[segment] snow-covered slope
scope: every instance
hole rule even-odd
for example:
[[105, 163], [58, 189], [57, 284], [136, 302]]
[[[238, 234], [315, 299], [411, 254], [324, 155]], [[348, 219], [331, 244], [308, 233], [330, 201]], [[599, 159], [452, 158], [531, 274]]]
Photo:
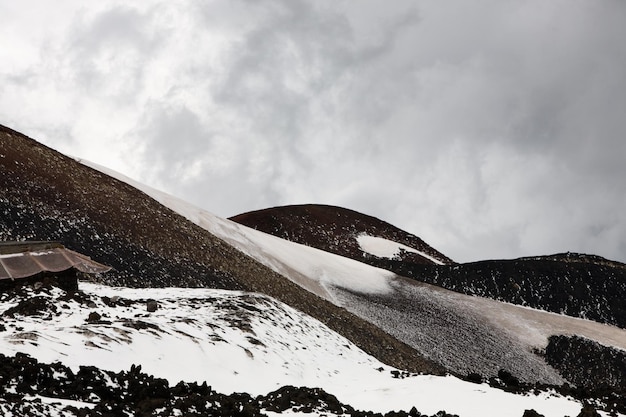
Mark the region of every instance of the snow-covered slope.
[[[27, 353], [45, 362], [60, 361], [68, 366], [91, 365], [108, 370], [119, 371], [129, 369], [132, 364], [141, 364], [144, 371], [166, 378], [173, 384], [180, 381], [195, 382], [209, 381], [212, 386], [226, 393], [241, 391], [256, 394], [266, 393], [283, 385], [310, 386], [315, 383], [327, 386], [338, 378], [351, 380], [370, 379], [381, 366], [388, 377], [390, 369], [364, 353], [347, 340], [312, 318], [282, 303], [261, 294], [211, 289], [133, 289], [98, 285], [81, 282], [80, 287], [87, 297], [67, 297], [62, 289], [54, 288], [48, 292], [31, 292], [22, 298], [5, 296], [0, 306], [0, 313], [19, 305], [18, 312], [4, 317], [3, 324], [9, 330], [1, 334], [0, 352], [9, 355], [19, 352]], [[46, 305], [37, 313], [22, 313], [31, 305], [33, 299], [40, 300], [38, 305]], [[153, 312], [146, 311], [148, 300], [155, 300], [159, 307]]]
[[353, 260], [272, 236], [219, 217], [177, 198], [139, 183], [101, 167], [95, 167], [140, 189], [152, 197], [255, 259], [296, 282], [305, 288], [341, 306], [378, 326], [453, 371], [462, 374], [477, 372], [483, 375], [495, 375], [502, 367], [524, 380], [560, 384], [563, 379], [533, 351], [544, 349], [550, 336], [562, 334], [583, 336], [608, 346], [626, 349], [626, 330], [598, 323], [461, 294], [399, 277], [389, 271], [372, 267]]
[[[482, 416], [521, 416], [525, 410], [533, 408], [547, 416], [575, 415], [581, 407], [577, 401], [547, 394], [523, 396], [506, 393], [488, 386], [469, 383], [450, 376], [444, 377], [417, 375], [394, 379], [392, 369], [377, 361], [319, 322], [279, 302], [259, 294], [209, 289], [134, 289], [109, 287], [80, 282], [83, 295], [69, 296], [59, 289], [27, 290], [21, 295], [2, 295], [0, 309], [6, 330], [0, 333], [0, 353], [11, 355], [17, 352], [27, 353], [43, 362], [59, 361], [75, 370], [82, 364], [115, 371], [128, 370], [132, 364], [141, 364], [143, 371], [166, 378], [173, 384], [179, 381], [205, 381], [218, 391], [264, 394], [286, 384], [322, 388], [355, 408], [380, 412], [415, 407], [422, 413], [433, 414], [442, 409], [463, 417]], [[151, 312], [147, 311], [147, 301], [157, 302], [158, 310]]]
[[56, 241], [101, 263], [114, 268], [101, 277], [101, 283], [118, 286], [151, 288], [170, 287], [197, 287], [249, 291], [266, 294], [316, 318], [346, 337], [368, 353], [390, 365], [415, 372], [441, 373], [443, 369], [425, 358], [412, 348], [389, 335], [376, 326], [319, 297], [258, 262], [210, 232], [192, 223], [136, 188], [84, 165], [10, 129], [0, 126], [0, 172], [0, 240]]
[[394, 272], [396, 274], [465, 294], [479, 296], [587, 319], [626, 328], [626, 312], [621, 302], [626, 296], [626, 264], [591, 255], [569, 253], [507, 260], [489, 260], [460, 264], [456, 264], [415, 235], [402, 230], [382, 220], [346, 208], [316, 204], [304, 204], [268, 208], [232, 216], [230, 220], [281, 238], [316, 248]]
[[353, 260], [320, 250], [281, 239], [216, 216], [183, 200], [135, 181], [116, 172], [95, 164], [84, 161], [80, 161], [139, 189], [157, 201], [227, 242], [247, 255], [322, 297], [333, 301], [333, 295], [328, 288], [339, 287], [365, 293], [375, 294], [390, 293], [389, 281], [396, 275], [388, 271], [372, 267]]

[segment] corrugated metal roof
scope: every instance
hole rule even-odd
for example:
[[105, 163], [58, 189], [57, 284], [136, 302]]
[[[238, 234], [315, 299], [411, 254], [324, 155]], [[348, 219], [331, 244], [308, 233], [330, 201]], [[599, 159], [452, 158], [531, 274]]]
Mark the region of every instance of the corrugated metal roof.
[[48, 241], [5, 241], [0, 243], [0, 255], [5, 254], [11, 254], [23, 252], [34, 251], [56, 248], [63, 248], [63, 246], [60, 242]]
[[92, 274], [106, 272], [112, 268], [96, 262], [86, 256], [70, 250], [55, 242], [2, 242], [0, 246], [0, 280], [25, 278], [43, 272], [61, 272], [73, 268], [83, 272]]

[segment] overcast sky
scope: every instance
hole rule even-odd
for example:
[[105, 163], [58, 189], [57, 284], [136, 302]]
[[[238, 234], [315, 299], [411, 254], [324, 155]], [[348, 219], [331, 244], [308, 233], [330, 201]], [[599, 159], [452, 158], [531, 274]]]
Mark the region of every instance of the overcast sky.
[[338, 205], [378, 217], [419, 236], [457, 262], [573, 251], [591, 253], [626, 262], [626, 3], [622, 0], [329, 1], [295, 0], [269, 1], [165, 1], [0, 0], [0, 121], [60, 151], [108, 166], [143, 182], [186, 199], [222, 217], [278, 205], [316, 203]]

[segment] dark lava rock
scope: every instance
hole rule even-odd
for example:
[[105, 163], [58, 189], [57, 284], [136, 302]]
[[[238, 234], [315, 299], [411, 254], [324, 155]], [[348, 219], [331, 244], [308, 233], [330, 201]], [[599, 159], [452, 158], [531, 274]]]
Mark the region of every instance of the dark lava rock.
[[367, 262], [375, 266], [390, 270], [398, 274], [464, 294], [480, 296], [591, 320], [626, 328], [626, 305], [623, 301], [626, 297], [626, 265], [596, 256], [569, 253], [548, 256], [507, 260], [491, 260], [452, 265], [420, 265], [413, 263], [384, 259], [376, 259]]
[[327, 393], [319, 388], [309, 388], [288, 386], [284, 386], [277, 390], [268, 394], [260, 399], [261, 406], [269, 411], [280, 412], [288, 410], [298, 411], [306, 413], [325, 411], [337, 414], [350, 414], [354, 412], [354, 409], [339, 402], [335, 396]]
[[626, 393], [626, 352], [614, 348], [601, 345], [594, 341], [577, 336], [564, 336], [550, 336], [548, 345], [545, 350], [545, 357], [547, 362], [556, 369], [569, 381], [580, 387], [590, 390], [605, 390], [622, 392]]
[[525, 410], [523, 416], [521, 417], [544, 417], [544, 415], [540, 414], [533, 409], [529, 410]]
[[601, 417], [601, 415], [597, 412], [595, 408], [589, 405], [585, 405], [577, 417]]
[[[163, 417], [177, 415], [193, 417], [210, 416], [225, 417], [229, 416], [256, 417], [264, 416], [262, 410], [274, 411], [297, 410], [307, 413], [339, 413], [356, 417], [382, 417], [382, 414], [368, 411], [359, 411], [338, 401], [336, 397], [318, 388], [301, 388], [287, 386], [266, 395], [254, 398], [245, 393], [221, 394], [216, 392], [205, 382], [201, 384], [181, 382], [171, 388], [166, 380], [142, 373], [141, 366], [133, 365], [129, 371], [116, 373], [102, 370], [92, 366], [83, 366], [75, 373], [60, 363], [48, 364], [41, 363], [27, 355], [18, 353], [13, 358], [0, 354], [0, 398], [3, 408], [15, 417], [27, 417], [33, 414], [33, 408], [37, 409], [39, 415], [46, 415], [49, 406], [33, 401], [24, 402], [24, 396], [39, 394], [46, 397], [88, 402], [94, 404], [93, 408], [65, 407], [64, 411], [80, 417], [106, 417], [131, 415], [139, 417], [148, 416]], [[386, 413], [384, 417], [428, 417], [421, 414], [413, 407], [409, 412], [393, 411]], [[434, 417], [456, 417], [441, 410]]]
[[569, 395], [587, 403], [602, 404], [604, 410], [626, 414], [626, 353], [621, 350], [601, 345], [594, 341], [576, 336], [564, 336], [551, 336], [544, 355], [547, 362], [561, 373], [564, 378], [577, 386], [573, 387], [566, 385], [557, 390], [563, 395]]
[[[375, 259], [376, 257], [362, 250], [355, 237], [360, 234], [384, 238], [416, 249], [445, 263], [454, 263], [450, 259], [427, 244], [422, 239], [377, 218], [344, 208], [333, 206], [317, 204], [306, 204], [270, 208], [241, 214], [230, 218], [230, 220], [281, 238], [368, 263], [368, 259]], [[403, 250], [396, 256], [399, 260], [417, 264], [433, 264], [432, 260], [417, 253]]]
[[98, 322], [101, 320], [102, 316], [98, 313], [94, 311], [95, 312], [90, 312], [88, 318], [87, 317], [87, 322], [91, 323]]
[[473, 372], [471, 373], [469, 373], [465, 379], [466, 381], [478, 384], [482, 384], [483, 382], [483, 378], [480, 374]]
[[3, 314], [4, 316], [13, 317], [16, 315], [29, 316], [41, 315], [45, 313], [57, 313], [57, 306], [48, 298], [43, 296], [34, 296], [21, 300], [17, 305], [6, 310]]
[[148, 300], [146, 304], [148, 313], [149, 312], [155, 312], [158, 308], [158, 303], [154, 300]]

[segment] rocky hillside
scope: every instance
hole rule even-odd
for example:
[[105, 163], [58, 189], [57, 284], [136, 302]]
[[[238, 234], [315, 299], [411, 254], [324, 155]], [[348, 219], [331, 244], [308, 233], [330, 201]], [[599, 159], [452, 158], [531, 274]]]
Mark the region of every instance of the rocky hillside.
[[[380, 220], [350, 210], [320, 205], [295, 205], [257, 211], [234, 216], [232, 220], [273, 235], [357, 260], [370, 265], [389, 270], [397, 274], [465, 294], [479, 296], [593, 320], [626, 328], [626, 265], [596, 256], [570, 253], [510, 260], [490, 260], [456, 265], [448, 258], [427, 245], [419, 238]], [[372, 250], [366, 251], [368, 242], [363, 240], [364, 235], [375, 243], [396, 242], [398, 249], [395, 253]], [[414, 253], [411, 248], [423, 254]]]
[[343, 256], [369, 263], [368, 260], [375, 258], [372, 254], [364, 250], [356, 239], [360, 235], [380, 237], [406, 246], [417, 251], [403, 250], [398, 252], [396, 260], [410, 264], [432, 264], [437, 261], [446, 264], [453, 263], [450, 259], [427, 244], [421, 239], [377, 218], [359, 213], [355, 211], [333, 206], [309, 204], [278, 207], [245, 213], [235, 216], [229, 219], [247, 226], [291, 241], [310, 246]]
[[[237, 247], [242, 251], [313, 292], [373, 323], [457, 374], [477, 373], [487, 377], [496, 376], [502, 368], [524, 382], [564, 383], [563, 378], [540, 357], [534, 353], [545, 348], [551, 335], [580, 334], [604, 344], [626, 349], [626, 341], [622, 330], [587, 320], [525, 308], [481, 297], [469, 296], [398, 276], [384, 269], [374, 268], [361, 262], [277, 237], [217, 217], [206, 211], [161, 192], [135, 183], [138, 188], [142, 189], [154, 198]], [[401, 250], [417, 251], [411, 247], [379, 237], [359, 234], [355, 238], [366, 252], [393, 257]]]
[[550, 336], [548, 345], [545, 351], [547, 362], [560, 371], [570, 381], [580, 387], [591, 390], [598, 390], [618, 392], [626, 400], [626, 351], [604, 346], [591, 340], [577, 336], [561, 336]]
[[410, 264], [396, 261], [379, 259], [374, 264], [411, 278], [469, 295], [476, 295], [553, 312], [579, 317], [626, 328], [626, 305], [623, 301], [626, 297], [626, 265], [596, 256], [568, 253], [541, 257], [524, 258], [509, 260], [493, 260], [454, 265], [431, 266]]
[[388, 364], [411, 371], [441, 372], [441, 368], [426, 360], [413, 349], [391, 337], [377, 327], [310, 293], [266, 267], [127, 184], [85, 166], [7, 127], [0, 127], [0, 240], [55, 240], [104, 264], [111, 266], [115, 269], [101, 277], [104, 282], [119, 285], [141, 287], [162, 287], [166, 286], [223, 288], [261, 292], [284, 302], [318, 319], [349, 339], [364, 350]]

